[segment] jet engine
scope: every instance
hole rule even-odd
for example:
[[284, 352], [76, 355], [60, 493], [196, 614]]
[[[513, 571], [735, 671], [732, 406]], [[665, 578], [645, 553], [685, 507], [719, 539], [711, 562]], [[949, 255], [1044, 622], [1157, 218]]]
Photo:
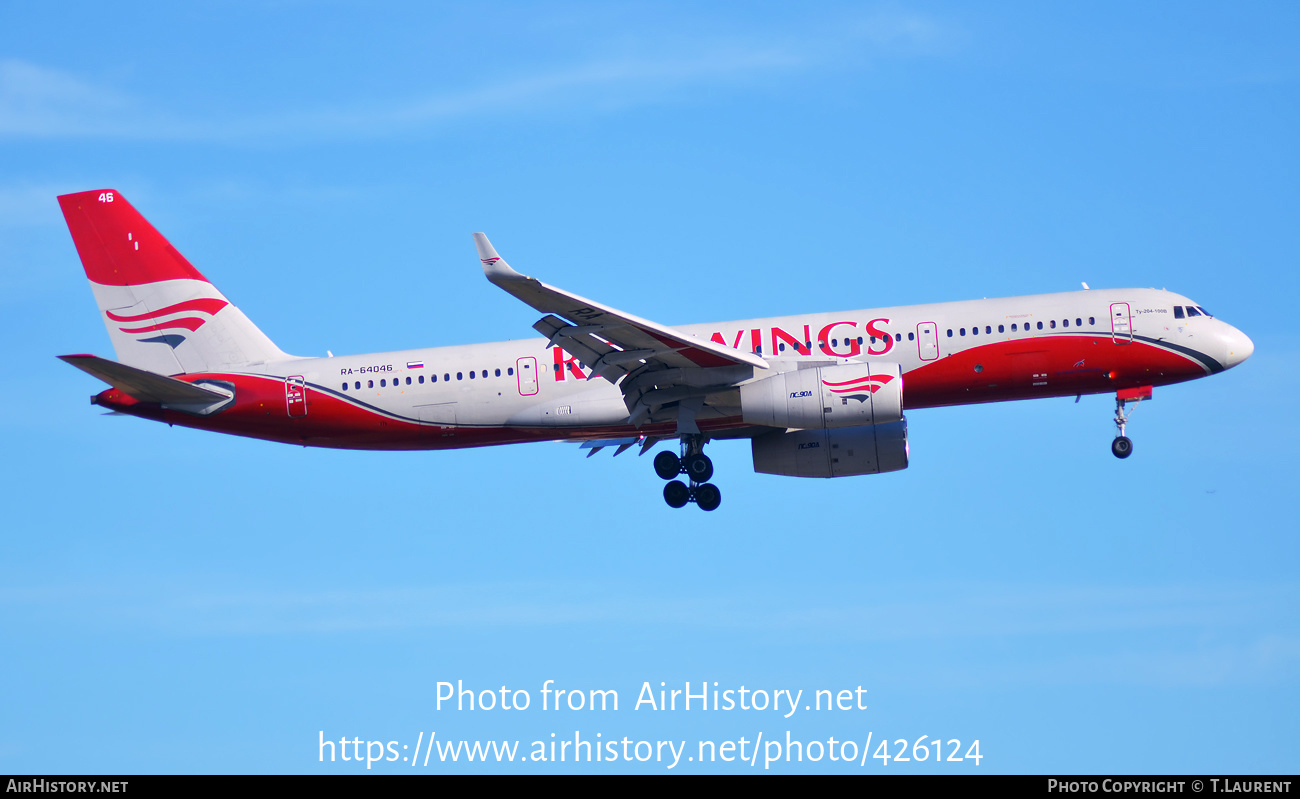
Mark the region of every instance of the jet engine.
[[902, 419], [902, 385], [901, 366], [893, 363], [882, 364], [852, 363], [843, 365], [810, 368], [784, 372], [740, 386], [742, 417], [746, 423], [781, 428], [815, 429], [848, 427], [895, 422]]
[[747, 423], [783, 428], [751, 439], [755, 472], [804, 477], [837, 477], [903, 470], [908, 464], [906, 425], [902, 410], [902, 378], [899, 364], [854, 363], [786, 372], [741, 386], [742, 416]]

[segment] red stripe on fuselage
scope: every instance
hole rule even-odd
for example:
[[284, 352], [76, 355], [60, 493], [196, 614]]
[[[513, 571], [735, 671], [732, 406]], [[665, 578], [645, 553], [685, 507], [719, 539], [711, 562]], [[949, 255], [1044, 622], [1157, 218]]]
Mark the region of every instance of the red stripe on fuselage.
[[1138, 341], [1118, 345], [1109, 336], [1071, 335], [1000, 341], [968, 349], [926, 363], [904, 374], [904, 407], [908, 409], [1082, 394], [1108, 393], [1127, 387], [1171, 384], [1205, 376], [1209, 371], [1200, 363], [1185, 355]]
[[[675, 422], [646, 425], [639, 429], [626, 425], [579, 428], [476, 426], [441, 427], [363, 406], [336, 393], [308, 384], [306, 392], [306, 415], [290, 418], [286, 412], [284, 379], [259, 375], [215, 374], [176, 375], [187, 382], [218, 380], [235, 385], [236, 399], [232, 405], [209, 417], [165, 409], [157, 405], [141, 403], [113, 388], [97, 396], [96, 403], [128, 414], [187, 427], [298, 445], [348, 449], [379, 450], [438, 450], [545, 441], [632, 437], [643, 434], [672, 436], [676, 428]], [[739, 418], [698, 420], [703, 431], [713, 433], [746, 427]]]
[[[676, 422], [642, 426], [550, 427], [461, 426], [444, 428], [361, 404], [361, 400], [308, 384], [305, 416], [290, 418], [286, 412], [284, 378], [244, 374], [193, 374], [176, 376], [190, 382], [212, 379], [235, 384], [236, 402], [212, 416], [202, 417], [138, 402], [113, 388], [99, 394], [97, 404], [131, 414], [177, 425], [299, 445], [372, 450], [437, 450], [554, 440], [630, 437], [640, 434], [674, 436]], [[908, 409], [1079, 394], [1111, 393], [1124, 388], [1170, 384], [1204, 376], [1208, 369], [1188, 356], [1140, 342], [1117, 345], [1107, 336], [1053, 336], [992, 343], [947, 356], [904, 373], [904, 406]], [[705, 434], [722, 435], [748, 427], [737, 417], [697, 421]]]

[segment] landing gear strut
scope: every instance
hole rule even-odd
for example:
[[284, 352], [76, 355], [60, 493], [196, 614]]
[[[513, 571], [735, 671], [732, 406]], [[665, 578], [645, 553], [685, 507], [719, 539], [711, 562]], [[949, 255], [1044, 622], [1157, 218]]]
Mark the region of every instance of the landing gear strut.
[[1144, 399], [1150, 399], [1152, 395], [1152, 387], [1141, 387], [1143, 388], [1120, 390], [1116, 396], [1116, 414], [1114, 419], [1117, 429], [1117, 434], [1111, 445], [1112, 452], [1117, 458], [1124, 459], [1129, 457], [1133, 450], [1133, 442], [1125, 435], [1127, 421], [1132, 412], [1125, 409], [1129, 402], [1137, 403]]
[[[669, 451], [662, 451], [654, 458], [654, 468], [659, 477], [670, 481], [664, 487], [664, 498], [669, 507], [680, 508], [693, 500], [702, 510], [711, 511], [719, 507], [721, 500], [720, 489], [708, 482], [714, 472], [712, 462], [703, 452], [703, 447], [707, 439], [703, 435], [689, 434], [681, 436], [681, 457]], [[690, 486], [674, 478], [681, 474], [688, 475]]]

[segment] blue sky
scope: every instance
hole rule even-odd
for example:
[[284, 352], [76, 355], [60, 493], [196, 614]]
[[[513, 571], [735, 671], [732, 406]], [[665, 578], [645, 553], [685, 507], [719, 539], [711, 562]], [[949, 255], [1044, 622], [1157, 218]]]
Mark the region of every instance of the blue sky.
[[[981, 740], [982, 763], [869, 763], [857, 770], [1064, 772], [1296, 772], [1300, 593], [1294, 515], [1297, 255], [1299, 12], [1292, 4], [1061, 7], [1039, 4], [548, 4], [279, 3], [5, 5], [0, 19], [0, 332], [11, 356], [0, 377], [1, 497], [7, 510], [0, 545], [0, 772], [351, 772], [356, 763], [318, 763], [318, 735], [414, 743], [417, 735], [530, 741], [551, 735], [699, 741], [778, 736]], [[754, 475], [744, 443], [712, 446], [724, 506], [713, 514], [667, 509], [647, 458], [583, 455], [562, 443], [435, 453], [355, 453], [300, 449], [103, 416], [85, 401], [100, 385], [53, 357], [76, 352], [112, 353], [54, 199], [56, 193], [117, 188], [281, 347], [296, 354], [352, 353], [528, 337], [536, 314], [483, 280], [469, 234], [482, 229], [516, 269], [665, 324], [1116, 286], [1163, 286], [1192, 297], [1254, 339], [1256, 355], [1238, 370], [1158, 391], [1133, 417], [1134, 457], [1121, 463], [1108, 454], [1113, 401], [1105, 396], [911, 412], [912, 467], [902, 473], [819, 482]], [[867, 687], [870, 708], [845, 714], [634, 712], [642, 682], [801, 690]], [[459, 712], [435, 709], [436, 682], [460, 679], [479, 688], [616, 688], [618, 712]], [[650, 764], [515, 763], [504, 771], [663, 771]], [[687, 763], [674, 770], [761, 771], [759, 766]], [[854, 771], [826, 760], [772, 770]], [[416, 773], [497, 768], [430, 764]]]

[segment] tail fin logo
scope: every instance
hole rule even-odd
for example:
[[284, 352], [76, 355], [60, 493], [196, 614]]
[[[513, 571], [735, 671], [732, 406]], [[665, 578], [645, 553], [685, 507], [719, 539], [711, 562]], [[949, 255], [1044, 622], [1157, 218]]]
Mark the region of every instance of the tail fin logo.
[[847, 381], [835, 383], [822, 380], [823, 385], [830, 389], [831, 393], [863, 402], [894, 379], [894, 375], [872, 375]]
[[155, 333], [159, 335], [136, 339], [143, 343], [164, 343], [174, 349], [187, 338], [181, 331], [195, 332], [229, 303], [223, 299], [203, 298], [176, 303], [157, 310], [135, 315], [119, 315], [109, 311], [105, 312], [108, 318], [118, 324], [118, 330], [127, 334]]
[[488, 265], [492, 265], [501, 260], [500, 257], [491, 257], [493, 258], [480, 259], [484, 264]]

